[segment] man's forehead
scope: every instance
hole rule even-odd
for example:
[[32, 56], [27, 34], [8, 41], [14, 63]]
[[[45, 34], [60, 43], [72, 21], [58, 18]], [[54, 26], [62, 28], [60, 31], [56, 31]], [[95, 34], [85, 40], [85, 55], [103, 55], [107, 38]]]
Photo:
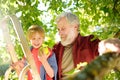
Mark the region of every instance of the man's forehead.
[[61, 17], [57, 22], [58, 24], [62, 22], [63, 24], [63, 22], [67, 22], [67, 19], [65, 17]]

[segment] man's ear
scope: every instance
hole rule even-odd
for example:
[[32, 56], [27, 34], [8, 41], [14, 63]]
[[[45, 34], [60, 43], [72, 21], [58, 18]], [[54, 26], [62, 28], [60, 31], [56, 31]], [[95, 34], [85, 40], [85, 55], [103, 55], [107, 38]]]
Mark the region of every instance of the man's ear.
[[74, 28], [78, 30], [78, 25], [76, 24], [74, 24]]

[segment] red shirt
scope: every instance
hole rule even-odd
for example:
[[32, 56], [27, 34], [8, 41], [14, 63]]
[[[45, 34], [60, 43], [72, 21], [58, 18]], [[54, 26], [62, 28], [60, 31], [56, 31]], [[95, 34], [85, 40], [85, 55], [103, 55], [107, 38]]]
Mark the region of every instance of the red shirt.
[[[31, 52], [35, 62], [37, 69], [40, 75], [40, 69], [41, 63], [38, 58], [38, 50], [40, 49], [32, 48]], [[28, 71], [28, 80], [32, 80], [32, 76], [30, 71]]]
[[[38, 56], [39, 52], [38, 54], [39, 49], [37, 48], [32, 48], [31, 51], [33, 57], [36, 65], [37, 67], [37, 69], [40, 75], [40, 68], [42, 64], [39, 59]], [[32, 80], [32, 75], [29, 69], [28, 74], [28, 80]], [[50, 78], [46, 73], [46, 80], [52, 80], [54, 79]], [[51, 56], [52, 55], [52, 51], [51, 53], [50, 48], [49, 50], [50, 54], [48, 55]]]

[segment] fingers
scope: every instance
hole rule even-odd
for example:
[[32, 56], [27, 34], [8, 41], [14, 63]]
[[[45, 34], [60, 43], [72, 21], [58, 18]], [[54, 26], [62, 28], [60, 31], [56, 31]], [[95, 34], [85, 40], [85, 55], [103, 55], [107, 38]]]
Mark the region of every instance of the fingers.
[[15, 63], [12, 63], [11, 66], [15, 69], [18, 74], [20, 73], [24, 66], [24, 62], [21, 60]]
[[41, 50], [39, 50], [39, 56], [42, 56], [43, 55], [43, 51]]
[[47, 59], [47, 55], [43, 54], [40, 56], [38, 56], [38, 58], [42, 63], [46, 61]]

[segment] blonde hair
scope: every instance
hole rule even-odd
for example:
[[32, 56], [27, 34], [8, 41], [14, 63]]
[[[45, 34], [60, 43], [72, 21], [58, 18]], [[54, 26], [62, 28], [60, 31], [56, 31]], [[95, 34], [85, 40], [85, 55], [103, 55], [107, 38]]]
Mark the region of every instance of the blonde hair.
[[45, 37], [45, 32], [42, 27], [41, 27], [37, 25], [31, 25], [28, 30], [27, 35], [28, 40], [30, 40], [35, 33], [39, 33], [44, 39]]

